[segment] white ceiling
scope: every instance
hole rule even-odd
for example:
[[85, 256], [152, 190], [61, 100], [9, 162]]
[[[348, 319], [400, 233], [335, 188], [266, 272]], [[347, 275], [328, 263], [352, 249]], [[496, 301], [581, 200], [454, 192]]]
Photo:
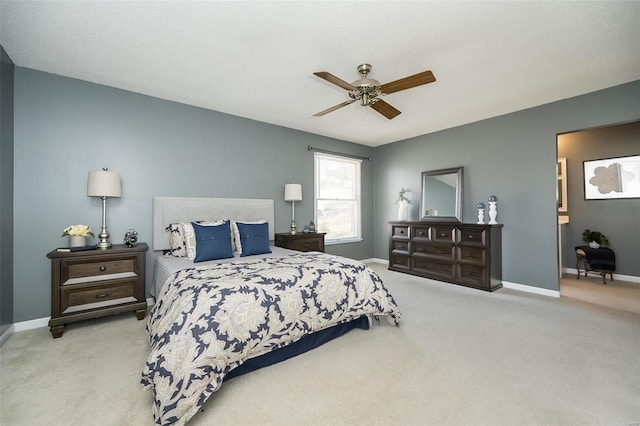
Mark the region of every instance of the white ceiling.
[[[16, 65], [79, 79], [374, 147], [640, 79], [640, 1], [568, 2], [430, 2], [339, 2], [307, 1], [303, 2], [69, 1], [0, 1], [0, 41]], [[374, 65], [370, 77], [386, 83], [430, 68], [438, 80], [434, 83], [388, 95], [383, 99], [403, 112], [392, 121], [356, 103], [319, 118], [311, 115], [348, 99], [346, 91], [314, 76], [313, 71], [327, 71], [349, 82], [359, 78], [355, 68], [363, 62]]]

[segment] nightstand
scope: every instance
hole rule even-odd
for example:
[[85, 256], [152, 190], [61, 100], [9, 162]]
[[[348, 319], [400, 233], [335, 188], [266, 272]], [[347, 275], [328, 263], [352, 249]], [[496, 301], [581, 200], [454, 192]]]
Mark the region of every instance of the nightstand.
[[306, 252], [309, 251], [317, 251], [324, 252], [325, 248], [324, 241], [324, 237], [327, 233], [298, 233], [294, 235], [287, 233], [275, 233], [275, 245], [279, 247]]
[[111, 248], [71, 252], [50, 251], [47, 256], [51, 261], [51, 317], [49, 324], [52, 337], [57, 338], [62, 336], [65, 324], [134, 310], [138, 320], [142, 320], [146, 314], [147, 305], [145, 295], [145, 276], [146, 254], [149, 246], [145, 243], [140, 243], [134, 247], [127, 247], [123, 245], [115, 245]]

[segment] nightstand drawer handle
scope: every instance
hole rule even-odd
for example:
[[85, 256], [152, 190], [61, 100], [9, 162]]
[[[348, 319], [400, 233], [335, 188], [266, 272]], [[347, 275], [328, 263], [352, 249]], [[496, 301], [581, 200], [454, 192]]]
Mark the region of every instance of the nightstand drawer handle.
[[106, 271], [107, 267], [106, 269], [106, 266], [101, 266], [100, 265], [99, 270], [102, 272]]
[[112, 295], [112, 292], [106, 292], [106, 293], [95, 295], [95, 298], [100, 299], [98, 298], [103, 298], [108, 297]]

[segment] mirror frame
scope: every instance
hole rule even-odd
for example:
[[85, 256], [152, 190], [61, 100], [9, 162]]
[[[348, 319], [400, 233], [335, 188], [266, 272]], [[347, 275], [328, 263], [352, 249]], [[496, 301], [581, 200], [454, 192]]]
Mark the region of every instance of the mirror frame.
[[[452, 168], [422, 172], [422, 185], [420, 205], [421, 221], [453, 221], [462, 222], [463, 202], [463, 167], [455, 167]], [[426, 210], [425, 205], [426, 192], [428, 189], [426, 186], [426, 178], [446, 174], [456, 174], [456, 195], [455, 216], [427, 216], [423, 214]]]

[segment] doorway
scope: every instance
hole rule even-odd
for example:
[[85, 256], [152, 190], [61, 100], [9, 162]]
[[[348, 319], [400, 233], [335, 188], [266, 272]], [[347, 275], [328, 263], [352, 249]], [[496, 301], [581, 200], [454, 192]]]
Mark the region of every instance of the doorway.
[[[561, 296], [618, 309], [640, 313], [640, 265], [637, 261], [640, 257], [640, 198], [585, 199], [584, 161], [589, 161], [639, 155], [640, 121], [634, 122], [580, 130], [557, 135], [558, 183], [558, 231], [559, 287]], [[587, 229], [600, 231], [608, 237], [610, 247], [615, 253], [616, 269], [613, 282], [608, 279], [604, 285], [600, 276], [591, 273], [586, 279], [583, 275], [577, 280], [575, 247], [585, 245], [581, 234]]]

